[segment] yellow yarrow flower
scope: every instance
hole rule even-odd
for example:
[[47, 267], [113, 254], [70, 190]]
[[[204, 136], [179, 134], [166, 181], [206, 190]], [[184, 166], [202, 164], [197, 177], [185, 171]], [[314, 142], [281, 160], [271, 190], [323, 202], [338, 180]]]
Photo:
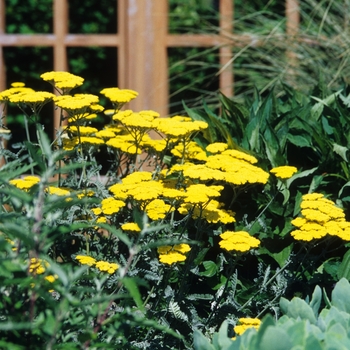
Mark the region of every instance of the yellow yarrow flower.
[[31, 93], [35, 92], [33, 89], [26, 87], [23, 85], [24, 86], [12, 87], [1, 92], [0, 93], [0, 102], [4, 102], [9, 101], [9, 99], [18, 94]]
[[35, 105], [39, 105], [41, 106], [55, 98], [55, 95], [51, 93], [43, 91], [29, 91], [27, 92], [19, 93], [12, 95], [9, 97], [9, 101], [13, 103], [22, 103], [27, 104], [34, 107]]
[[185, 193], [186, 197], [184, 198], [184, 202], [187, 203], [197, 204], [202, 205], [207, 203], [210, 199], [214, 198], [219, 197], [224, 187], [222, 186], [207, 186], [203, 184], [194, 184], [189, 186], [188, 186]]
[[121, 225], [122, 230], [127, 231], [137, 232], [141, 232], [141, 230], [137, 223], [131, 222], [129, 223], [125, 223]]
[[95, 267], [102, 272], [106, 272], [110, 274], [116, 273], [115, 272], [119, 267], [119, 265], [115, 263], [110, 263], [106, 261], [98, 261], [95, 263]]
[[219, 236], [223, 239], [219, 243], [220, 247], [230, 252], [232, 251], [241, 252], [246, 252], [253, 248], [257, 248], [260, 244], [260, 240], [259, 240], [252, 236], [247, 232], [243, 231], [239, 231], [235, 232], [231, 231], [227, 231]]
[[168, 204], [163, 201], [165, 200], [159, 199], [155, 199], [146, 205], [145, 210], [146, 213], [151, 220], [155, 220], [164, 219], [168, 213], [175, 210], [175, 208]]
[[228, 149], [228, 145], [225, 143], [217, 142], [215, 143], [210, 144], [206, 147], [206, 151], [207, 151], [212, 154], [222, 153], [223, 152]]
[[46, 191], [48, 194], [60, 196], [66, 196], [71, 194], [69, 190], [53, 186], [48, 186], [46, 189]]
[[39, 275], [45, 273], [46, 269], [51, 265], [46, 261], [42, 259], [32, 258], [30, 260], [29, 269], [29, 273]]
[[289, 178], [297, 172], [297, 168], [293, 166], [278, 166], [280, 167], [276, 167], [270, 170], [270, 172], [280, 179], [287, 179]]
[[187, 244], [178, 244], [180, 245], [158, 247], [159, 261], [164, 264], [171, 265], [178, 262], [182, 262], [186, 260], [186, 256], [184, 254], [188, 253], [191, 249], [189, 245]]
[[122, 105], [129, 102], [134, 99], [139, 95], [136, 91], [128, 89], [120, 89], [116, 87], [111, 87], [113, 88], [104, 88], [104, 89], [100, 91], [100, 93], [107, 97], [112, 103], [116, 104], [120, 107], [119, 105]]
[[307, 241], [308, 242], [313, 240], [322, 238], [328, 235], [335, 236], [347, 241], [350, 240], [350, 224], [345, 219], [345, 215], [344, 211], [336, 206], [334, 202], [326, 198], [321, 194], [317, 193], [302, 195], [302, 201], [300, 205], [301, 209], [301, 217], [297, 217], [290, 222], [299, 229], [291, 232], [292, 237], [297, 240]]
[[28, 191], [26, 190], [28, 190], [32, 187], [40, 182], [40, 178], [39, 177], [31, 176], [27, 176], [22, 179], [14, 179], [9, 181], [9, 183], [15, 186], [20, 189]]
[[254, 328], [257, 330], [258, 330], [261, 324], [261, 320], [256, 318], [240, 318], [238, 321], [239, 324], [234, 327], [234, 331], [236, 334], [237, 335], [242, 335], [246, 330], [250, 328]]
[[183, 137], [187, 137], [195, 132], [207, 129], [209, 125], [205, 122], [201, 121], [191, 121], [186, 118], [180, 117], [185, 119], [180, 119], [175, 116], [171, 118], [165, 118], [155, 119], [153, 123], [153, 128], [155, 128], [158, 132], [166, 134], [168, 137], [177, 139]]
[[125, 206], [125, 202], [112, 198], [114, 197], [108, 197], [110, 198], [103, 199], [101, 202], [101, 209], [104, 215], [112, 215], [118, 213], [122, 207], [123, 208]]
[[84, 80], [83, 78], [75, 75], [68, 72], [62, 71], [53, 71], [44, 73], [40, 76], [43, 80], [50, 83], [57, 88], [61, 89], [62, 90], [64, 94], [65, 93], [69, 92], [70, 90], [83, 84]]
[[78, 255], [74, 258], [77, 260], [82, 264], [85, 265], [91, 266], [95, 265], [96, 261], [96, 259], [92, 257], [83, 255]]

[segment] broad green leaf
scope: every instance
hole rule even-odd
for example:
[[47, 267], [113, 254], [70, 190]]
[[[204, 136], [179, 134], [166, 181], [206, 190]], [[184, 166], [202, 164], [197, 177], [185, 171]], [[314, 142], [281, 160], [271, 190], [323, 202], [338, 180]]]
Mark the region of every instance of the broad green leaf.
[[335, 143], [333, 143], [333, 152], [334, 152], [340, 156], [341, 156], [344, 161], [348, 162], [347, 156], [348, 148], [337, 144]]
[[311, 169], [310, 169], [294, 174], [291, 178], [287, 179], [286, 184], [288, 189], [290, 187], [291, 183], [297, 179], [309, 176], [310, 175], [315, 172], [318, 168], [319, 167], [315, 167]]
[[293, 248], [293, 244], [290, 244], [290, 245], [286, 247], [278, 253], [270, 253], [270, 255], [274, 258], [281, 268], [284, 266], [289, 258]]
[[205, 261], [204, 260], [203, 265], [205, 269], [205, 271], [204, 272], [200, 272], [199, 275], [207, 277], [211, 277], [215, 275], [217, 272], [217, 266], [215, 262], [211, 261]]
[[344, 278], [348, 280], [350, 280], [350, 250], [349, 250], [344, 254], [343, 259], [339, 267], [337, 272], [337, 276], [339, 279]]
[[194, 349], [197, 350], [216, 350], [210, 342], [199, 330], [195, 329], [194, 332]]
[[310, 306], [312, 309], [316, 317], [318, 316], [319, 309], [322, 299], [322, 291], [320, 287], [318, 286], [316, 286], [312, 295], [311, 301], [310, 302]]
[[284, 328], [273, 326], [275, 327], [268, 327], [264, 333], [261, 340], [259, 348], [259, 350], [290, 350], [293, 346], [293, 344], [286, 330], [282, 329]]
[[289, 133], [286, 137], [291, 143], [299, 147], [312, 147], [312, 142], [310, 138], [310, 137], [300, 135], [296, 135]]
[[350, 313], [350, 285], [348, 280], [347, 280], [343, 277], [337, 283], [332, 292], [332, 299], [331, 304], [336, 307], [340, 310]]

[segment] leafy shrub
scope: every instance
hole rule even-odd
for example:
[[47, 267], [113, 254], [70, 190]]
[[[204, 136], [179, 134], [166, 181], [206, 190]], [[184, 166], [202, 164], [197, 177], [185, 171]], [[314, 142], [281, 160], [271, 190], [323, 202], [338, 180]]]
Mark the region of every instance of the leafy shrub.
[[[25, 348], [70, 349], [93, 348], [130, 348], [193, 349], [193, 332], [198, 329], [210, 338], [225, 319], [233, 325], [240, 318], [249, 317], [260, 318], [268, 312], [279, 315], [280, 296], [307, 295], [317, 283], [328, 291], [342, 277], [349, 275], [349, 224], [342, 209], [319, 193], [313, 193], [318, 203], [307, 203], [314, 188], [311, 176], [316, 169], [298, 171], [297, 167], [281, 164], [273, 169], [261, 152], [263, 162], [259, 165], [258, 158], [229, 142], [210, 142], [207, 135], [213, 135], [215, 128], [208, 129], [208, 122], [183, 116], [160, 118], [158, 112], [122, 110], [123, 105], [138, 96], [136, 91], [106, 88], [101, 91], [110, 108], [104, 111], [96, 94], [70, 94], [85, 79], [65, 72], [42, 73], [42, 79], [54, 85], [59, 95], [33, 90], [19, 83], [0, 93], [2, 103], [16, 105], [37, 130], [19, 148], [17, 153], [1, 148], [5, 163], [0, 170], [1, 195], [0, 230], [0, 274], [1, 296], [0, 331], [3, 344]], [[53, 143], [45, 135], [39, 116], [44, 107], [53, 101], [61, 111], [62, 127]], [[98, 115], [106, 124], [99, 130], [90, 124]], [[321, 236], [316, 236], [309, 223], [325, 226]], [[96, 156], [103, 151], [105, 163], [101, 164]], [[9, 135], [4, 127], [0, 134], [3, 140]], [[299, 179], [304, 181], [303, 187], [298, 185]]]

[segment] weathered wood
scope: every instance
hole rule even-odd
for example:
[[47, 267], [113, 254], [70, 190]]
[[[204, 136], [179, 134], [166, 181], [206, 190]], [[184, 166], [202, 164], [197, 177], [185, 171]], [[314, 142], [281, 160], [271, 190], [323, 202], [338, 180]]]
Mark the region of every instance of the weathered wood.
[[[220, 60], [220, 67], [219, 86], [220, 90], [224, 95], [229, 97], [233, 95], [233, 63], [232, 44], [223, 44], [220, 48], [219, 52]], [[230, 0], [220, 0], [220, 36], [224, 38], [228, 37], [233, 31], [233, 2]]]

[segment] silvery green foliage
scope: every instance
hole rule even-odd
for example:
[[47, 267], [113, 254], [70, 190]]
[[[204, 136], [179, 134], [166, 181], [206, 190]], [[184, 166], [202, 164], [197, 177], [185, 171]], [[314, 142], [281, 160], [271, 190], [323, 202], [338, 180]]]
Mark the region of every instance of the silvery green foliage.
[[[254, 329], [249, 329], [233, 341], [227, 336], [229, 325], [227, 321], [222, 324], [218, 333], [215, 333], [211, 341], [197, 330], [194, 334], [194, 346], [195, 350], [242, 350], [246, 349], [267, 350], [280, 350], [301, 349], [305, 350], [348, 349], [350, 346], [350, 308], [349, 304], [350, 284], [348, 280], [342, 278], [335, 286], [331, 294], [331, 300], [322, 292], [320, 287], [316, 286], [310, 301], [305, 300], [295, 297], [291, 301], [281, 297], [280, 304], [283, 315], [280, 319], [276, 320], [270, 315], [265, 316], [258, 331]], [[327, 305], [320, 310], [323, 298], [327, 301]]]

